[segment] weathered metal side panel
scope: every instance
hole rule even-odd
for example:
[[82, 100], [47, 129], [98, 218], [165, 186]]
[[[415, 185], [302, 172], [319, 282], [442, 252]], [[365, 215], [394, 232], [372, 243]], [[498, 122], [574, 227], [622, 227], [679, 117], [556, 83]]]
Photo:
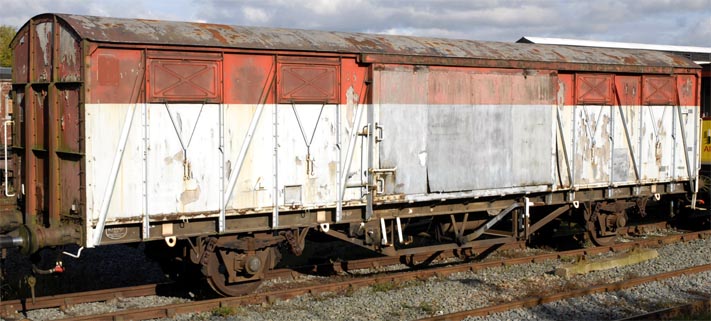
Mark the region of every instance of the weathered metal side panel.
[[[225, 196], [226, 209], [231, 210], [242, 208], [255, 208], [272, 205], [270, 196], [273, 189], [267, 190], [263, 181], [271, 178], [273, 174], [267, 160], [272, 158], [271, 153], [255, 155], [252, 147], [257, 145], [274, 146], [267, 138], [270, 134], [269, 118], [265, 110], [273, 108], [275, 93], [275, 78], [276, 68], [275, 57], [271, 55], [250, 55], [226, 54], [223, 61], [224, 71], [224, 95], [225, 99], [224, 112], [225, 123], [224, 130], [225, 175], [228, 179], [237, 174], [235, 186], [231, 194]], [[268, 173], [257, 173], [253, 175], [254, 157], [265, 157], [261, 163], [256, 162], [267, 168]], [[243, 159], [239, 159], [239, 154], [242, 148], [246, 149]], [[249, 131], [251, 122], [255, 122], [254, 132]], [[263, 109], [261, 116], [258, 112], [259, 108]], [[259, 119], [254, 118], [259, 115]]]
[[16, 34], [13, 46], [13, 66], [12, 71], [14, 83], [20, 84], [29, 82], [29, 56], [30, 58], [29, 47], [30, 40], [29, 33], [29, 25], [27, 25]]
[[[272, 191], [279, 190], [278, 204], [286, 209], [334, 207], [340, 198], [339, 193], [344, 192], [342, 200], [349, 203], [359, 200], [362, 196], [360, 188], [346, 188], [350, 184], [355, 185], [362, 184], [363, 162], [363, 138], [356, 138], [355, 133], [364, 126], [365, 116], [355, 119], [359, 109], [367, 108], [360, 102], [364, 97], [365, 68], [356, 66], [354, 60], [333, 69], [334, 63], [342, 63], [342, 60], [313, 59], [316, 68], [309, 68], [304, 57], [288, 58], [282, 56], [277, 67], [277, 99], [292, 99], [293, 103], [271, 106], [264, 111], [268, 115], [276, 115], [276, 123], [269, 117], [263, 117], [255, 132], [254, 139], [246, 159], [253, 164], [245, 164], [245, 174], [253, 176], [250, 183], [243, 184], [241, 178], [237, 189], [254, 199], [254, 194], [261, 194], [268, 198], [257, 198], [270, 203], [256, 203], [258, 208], [272, 206], [275, 196]], [[278, 138], [278, 153], [276, 162], [278, 170], [278, 187], [271, 178], [274, 169], [261, 160], [273, 158], [273, 136], [275, 132]], [[291, 90], [294, 86], [289, 77], [294, 76], [294, 72], [305, 77], [298, 81], [305, 87], [311, 87], [305, 91]], [[239, 209], [245, 209], [244, 203], [238, 203]], [[343, 98], [340, 105], [332, 103]]]
[[34, 82], [48, 82], [52, 81], [53, 71], [52, 65], [53, 57], [54, 40], [53, 33], [53, 21], [40, 21], [34, 25], [34, 34], [32, 34], [32, 42], [34, 43], [32, 55], [33, 63], [33, 69], [31, 79]]
[[81, 125], [80, 121], [82, 117], [80, 114], [80, 105], [81, 87], [77, 86], [67, 86], [58, 89], [58, 102], [59, 106], [58, 110], [60, 114], [59, 125], [59, 144], [58, 148], [61, 153], [78, 155], [81, 154], [81, 141], [84, 139], [81, 136]]
[[59, 171], [58, 182], [56, 182], [60, 198], [59, 203], [59, 211], [62, 215], [73, 214], [78, 214], [83, 201], [82, 193], [86, 190], [82, 186], [81, 176], [83, 175], [81, 168], [84, 157], [82, 148], [84, 140], [83, 133], [81, 129], [83, 124], [83, 115], [81, 115], [80, 99], [82, 87], [76, 84], [58, 87], [57, 92], [58, 97], [57, 101], [58, 105], [57, 109], [59, 116], [58, 123], [58, 128], [59, 134], [56, 151], [54, 157], [57, 157]]
[[[608, 100], [604, 90], [598, 90], [595, 95], [577, 93], [577, 101], [583, 103], [579, 105], [566, 105], [559, 108], [563, 132], [558, 134], [558, 159], [560, 187], [566, 187], [566, 171], [564, 155], [560, 152], [564, 144], [567, 148], [574, 188], [588, 188], [623, 184], [631, 185], [684, 180], [695, 177], [698, 148], [697, 127], [698, 108], [691, 106], [678, 106], [676, 102], [693, 104], [693, 90], [683, 91], [683, 86], [692, 87], [694, 78], [686, 75], [675, 89], [665, 77], [615, 76], [613, 82], [614, 100]], [[591, 102], [608, 102], [608, 105], [585, 105], [586, 99]], [[570, 85], [570, 81], [566, 81], [559, 87], [563, 88]], [[578, 91], [586, 84], [577, 84]], [[590, 84], [590, 77], [583, 81]], [[608, 88], [605, 84], [598, 89]], [[576, 77], [578, 81], [585, 77]], [[647, 86], [643, 86], [646, 78]], [[589, 87], [595, 91], [594, 85]], [[669, 105], [670, 100], [675, 102]]]
[[[102, 91], [91, 96], [94, 102], [123, 99], [124, 103], [102, 103], [86, 104], [87, 158], [87, 210], [89, 222], [95, 222], [102, 216], [102, 208], [106, 207], [107, 226], [140, 221], [143, 211], [140, 199], [149, 198], [148, 213], [150, 221], [215, 216], [220, 212], [219, 194], [235, 170], [239, 169], [234, 190], [225, 199], [227, 212], [267, 211], [273, 207], [275, 198], [279, 197], [279, 206], [285, 209], [335, 207], [340, 189], [339, 167], [347, 184], [362, 184], [363, 163], [362, 138], [355, 135], [364, 125], [365, 117], [356, 118], [359, 109], [365, 109], [365, 69], [352, 62], [343, 71], [348, 72], [345, 104], [273, 104], [275, 92], [274, 84], [274, 57], [265, 56], [227, 55], [225, 61], [227, 89], [224, 98], [236, 103], [226, 104], [154, 103], [145, 105], [147, 123], [137, 116], [144, 103], [131, 103], [127, 97], [115, 97], [109, 89], [116, 84], [110, 79], [102, 79], [101, 70], [92, 72], [92, 79]], [[133, 51], [97, 50], [95, 61], [107, 58], [114, 70], [122, 70], [136, 87], [127, 93], [135, 95], [144, 80], [142, 75], [124, 66], [134, 63], [140, 68], [141, 54]], [[343, 198], [348, 204], [361, 203], [362, 188], [346, 188]], [[278, 187], [274, 183], [274, 130], [278, 133]], [[224, 149], [219, 147], [219, 111], [222, 107], [224, 120]], [[140, 162], [144, 154], [143, 140], [147, 142], [145, 165]], [[123, 128], [129, 128], [125, 142], [121, 142]], [[247, 67], [252, 73], [232, 74]], [[246, 147], [244, 158], [240, 161], [239, 154]], [[142, 165], [146, 167], [147, 177], [142, 176]], [[145, 180], [147, 188], [144, 195], [142, 185]], [[259, 91], [258, 96], [245, 90]], [[113, 165], [117, 162], [116, 171], [112, 172]], [[278, 113], [276, 121], [270, 116]], [[220, 166], [222, 156], [226, 164]], [[262, 116], [256, 118], [260, 109]]]
[[[295, 72], [313, 76], [303, 81], [302, 85], [315, 85], [322, 88], [330, 87], [322, 104], [273, 104], [275, 93], [291, 95], [294, 99], [314, 99], [314, 91], [310, 89], [304, 92], [289, 84], [294, 78], [287, 77], [286, 83], [280, 81], [275, 88], [277, 71], [273, 57], [241, 55], [227, 55], [226, 68], [244, 70], [243, 74], [231, 76], [230, 83], [234, 86], [251, 88], [252, 94], [232, 89], [226, 93], [230, 100], [244, 103], [225, 106], [225, 133], [227, 168], [241, 168], [234, 191], [227, 199], [227, 209], [256, 210], [271, 208], [274, 204], [274, 168], [272, 163], [264, 160], [274, 160], [274, 140], [275, 125], [279, 139], [279, 155], [278, 160], [279, 176], [280, 206], [291, 208], [335, 203], [337, 192], [338, 147], [336, 139], [337, 117], [336, 109], [341, 106], [327, 103], [340, 97], [339, 91], [333, 89], [336, 80], [329, 70], [301, 68], [297, 61], [289, 61], [285, 64], [280, 64], [283, 73], [293, 76]], [[249, 134], [252, 138], [243, 161], [237, 157]], [[251, 122], [257, 123], [252, 133], [247, 131]], [[278, 116], [276, 124], [270, 115], [274, 114], [276, 107]], [[256, 119], [259, 108], [263, 109], [260, 118]], [[330, 66], [339, 60], [334, 60], [323, 66]], [[230, 171], [227, 176], [235, 175]]]
[[641, 76], [624, 76], [616, 75], [614, 78], [615, 105], [629, 106], [633, 105], [637, 106], [642, 105], [642, 91]]
[[[236, 187], [228, 202], [227, 209], [248, 210], [263, 210], [273, 207], [274, 195], [273, 165], [265, 160], [273, 160], [273, 142], [274, 123], [270, 115], [278, 108], [279, 155], [278, 159], [280, 200], [280, 206], [290, 209], [305, 207], [334, 206], [336, 202], [338, 189], [337, 172], [339, 151], [336, 145], [336, 108], [344, 108], [339, 105], [308, 104], [304, 105], [278, 105], [268, 104], [253, 133], [253, 137], [239, 174]], [[232, 105], [227, 107], [225, 114], [227, 119], [238, 120], [226, 123], [226, 153], [230, 167], [237, 158], [237, 154], [244, 143], [245, 131], [259, 106], [251, 105]], [[343, 199], [348, 200], [359, 199], [360, 194], [350, 190]], [[346, 122], [347, 113], [342, 112], [342, 124]], [[352, 170], [356, 170], [360, 164], [353, 164]]]
[[428, 138], [427, 153], [431, 155], [428, 170], [429, 187], [432, 192], [448, 192], [513, 186], [513, 181], [508, 176], [512, 167], [513, 150], [511, 144], [513, 140], [512, 133], [513, 117], [511, 108], [493, 105], [472, 107], [465, 105], [455, 106], [446, 105], [442, 106], [430, 106], [428, 113]]
[[642, 97], [644, 105], [672, 105], [677, 103], [677, 89], [674, 77], [665, 75], [663, 76], [652, 76], [644, 75], [642, 78]]
[[[180, 104], [148, 104], [147, 109], [149, 113], [148, 136], [149, 146], [147, 155], [149, 212], [152, 220], [172, 219], [215, 215], [219, 209], [218, 197], [220, 184], [218, 128], [218, 105]], [[279, 185], [281, 205], [286, 208], [303, 207], [335, 206], [337, 198], [337, 186], [336, 168], [338, 160], [338, 150], [335, 145], [335, 118], [337, 105], [317, 105], [266, 105], [265, 116], [271, 113], [275, 107], [279, 109]], [[87, 208], [91, 220], [98, 220], [100, 207], [106, 200], [102, 199], [107, 188], [112, 190], [107, 225], [136, 221], [142, 212], [140, 201], [142, 180], [140, 159], [143, 152], [141, 124], [142, 120], [138, 117], [133, 118], [114, 186], [108, 186], [112, 163], [119, 149], [121, 130], [126, 124], [110, 119], [124, 119], [130, 108], [141, 108], [130, 104], [87, 104], [87, 135], [100, 138], [87, 140], [87, 184], [90, 188], [87, 199]], [[273, 122], [269, 116], [260, 119], [239, 176], [235, 190], [227, 205], [228, 210], [255, 210], [272, 208], [274, 197], [273, 167], [263, 160], [273, 158]], [[229, 160], [225, 168], [230, 168], [244, 142], [244, 131], [237, 128], [247, 128], [257, 106], [241, 105], [226, 105], [225, 118], [231, 120], [224, 126], [227, 133], [225, 137], [225, 159]], [[313, 139], [307, 149], [293, 109], [297, 111], [302, 126]], [[357, 191], [351, 191], [344, 196], [347, 201], [361, 198]], [[187, 148], [184, 153], [181, 143], [181, 139]], [[348, 113], [341, 113], [345, 121]]]
[[275, 74], [275, 57], [271, 55], [225, 54], [223, 59], [224, 79], [224, 98], [226, 104], [253, 104], [274, 103], [274, 93], [275, 89], [273, 86], [274, 78], [269, 76]]
[[[634, 183], [636, 179], [635, 168], [639, 155], [639, 137], [640, 123], [639, 116], [640, 106], [623, 106], [577, 105], [566, 105], [559, 108], [562, 125], [562, 134], [559, 132], [559, 140], [565, 139], [564, 143], [567, 148], [570, 171], [572, 178], [569, 182], [573, 188], [578, 188], [606, 186], [612, 183]], [[564, 156], [559, 149], [558, 160], [559, 164], [564, 164]]]
[[292, 191], [293, 195], [289, 200], [288, 188], [284, 190], [283, 205], [305, 204], [315, 206], [334, 205], [337, 197], [337, 182], [336, 171], [338, 164], [338, 151], [336, 147], [336, 129], [338, 125], [335, 118], [337, 105], [305, 104], [303, 105], [278, 105], [279, 125], [279, 190], [283, 189], [288, 185]]
[[[147, 177], [143, 178], [143, 164], [139, 160], [143, 158], [143, 119], [134, 116], [128, 125], [122, 121], [131, 108], [142, 108], [136, 104], [87, 104], [87, 162], [87, 211], [91, 220], [98, 220], [103, 203], [109, 201], [107, 223], [118, 222], [131, 217], [138, 217], [142, 214], [143, 184], [145, 178], [147, 187], [148, 211], [150, 215], [168, 215], [176, 219], [187, 213], [195, 214], [218, 210], [219, 184], [219, 144], [217, 135], [218, 109], [217, 105], [183, 104], [150, 104], [146, 106], [149, 120], [147, 133], [148, 145], [147, 162]], [[122, 152], [119, 147], [123, 126], [131, 126]], [[117, 172], [113, 174], [111, 170], [117, 153], [122, 154]], [[111, 175], [116, 175], [115, 184], [109, 187]], [[107, 189], [111, 191], [109, 199], [103, 199]]]
[[665, 181], [672, 178], [672, 173], [671, 168], [673, 160], [673, 155], [665, 151], [673, 151], [675, 143], [670, 131], [673, 127], [674, 116], [673, 115], [676, 108], [672, 106], [645, 106], [640, 109], [641, 114], [640, 151], [641, 168], [643, 169], [642, 176], [642, 180], [658, 180]]
[[[85, 150], [84, 148], [85, 170], [86, 224], [91, 227], [96, 224], [106, 206], [107, 225], [121, 223], [127, 215], [139, 218], [143, 214], [144, 184], [142, 161], [144, 148], [143, 141], [142, 118], [134, 116], [127, 121], [126, 116], [130, 110], [140, 115], [136, 110], [143, 107], [146, 66], [142, 50], [95, 48], [88, 59], [90, 68], [87, 73], [86, 87], [90, 89], [84, 92], [85, 105], [83, 115]], [[121, 150], [121, 131], [127, 126], [128, 133], [124, 150]], [[87, 228], [87, 245], [92, 246], [95, 238], [93, 229]], [[116, 161], [116, 172], [111, 171]], [[113, 178], [114, 184], [108, 185]]]
[[381, 168], [396, 168], [391, 187], [386, 186], [386, 193], [422, 194], [427, 192], [427, 182], [431, 192], [447, 192], [540, 185], [552, 185], [551, 155], [540, 150], [550, 151], [552, 138], [550, 109], [554, 102], [555, 78], [548, 73], [513, 71], [501, 72], [469, 68], [459, 68], [396, 66], [376, 67], [376, 102], [381, 102], [380, 119], [384, 132], [393, 131], [398, 135], [394, 137], [387, 136], [380, 144]]
[[[610, 144], [609, 140], [611, 113], [610, 106], [592, 105], [609, 102], [611, 94], [610, 78], [605, 75], [584, 75], [564, 74], [559, 76], [559, 83], [558, 88], [559, 102], [554, 114], [558, 123], [555, 130], [557, 138], [557, 149], [556, 154], [558, 166], [557, 175], [558, 189], [587, 184], [598, 181], [604, 181], [609, 177], [610, 167], [606, 165], [610, 158]], [[589, 105], [576, 106], [578, 102]]]
[[[232, 168], [241, 167], [233, 193], [227, 197], [227, 210], [242, 209], [263, 209], [272, 207], [273, 183], [272, 185], [273, 169], [271, 164], [273, 149], [272, 136], [273, 130], [271, 116], [271, 112], [274, 108], [274, 104], [263, 105], [264, 110], [256, 125], [253, 135], [245, 156], [240, 167], [238, 156], [247, 135], [249, 126], [257, 114], [259, 104], [231, 104], [225, 106], [225, 119], [230, 120], [225, 122], [225, 153], [226, 167], [230, 170], [225, 174], [229, 177], [233, 175]], [[266, 85], [262, 83], [260, 87]]]
[[687, 148], [687, 155], [689, 180], [693, 180], [697, 178], [699, 173], [701, 152], [702, 148], [699, 136], [700, 128], [699, 120], [703, 112], [698, 104], [700, 100], [699, 97], [700, 93], [699, 89], [701, 80], [697, 75], [685, 75], [676, 75], [676, 88], [678, 104], [684, 107], [681, 111], [682, 118], [686, 117], [681, 127], [687, 130], [685, 137]]
[[318, 102], [331, 104], [338, 103], [341, 95], [340, 84], [340, 60], [335, 58], [297, 57], [278, 57], [277, 82], [277, 98], [279, 103], [311, 103]]
[[699, 78], [694, 75], [676, 75], [676, 82], [675, 87], [677, 94], [678, 104], [681, 106], [695, 106], [698, 102], [698, 98], [699, 92], [697, 91], [699, 86], [698, 87]]
[[[548, 73], [534, 74], [514, 73], [506, 74], [483, 72], [454, 72], [442, 71], [430, 75], [430, 92], [446, 90], [443, 94], [439, 94], [441, 101], [432, 101], [428, 113], [428, 134], [427, 149], [430, 160], [428, 167], [428, 177], [431, 191], [455, 191], [515, 187], [552, 184], [550, 149], [552, 138], [550, 129], [553, 123], [549, 112], [555, 97], [555, 83]], [[470, 105], [460, 105], [468, 100]]]
[[576, 103], [580, 105], [610, 105], [614, 100], [612, 74], [576, 74]]
[[[122, 217], [131, 216], [139, 217], [142, 213], [142, 182], [143, 178], [141, 162], [143, 150], [141, 124], [141, 117], [134, 117], [128, 124], [124, 121], [130, 108], [140, 108], [139, 104], [85, 104], [86, 160], [86, 183], [87, 187], [86, 196], [87, 200], [86, 209], [88, 225], [94, 225], [98, 220], [105, 202], [110, 202], [108, 209], [107, 224], [114, 222], [120, 222]], [[123, 153], [119, 150], [121, 133], [124, 126], [130, 126], [130, 130]], [[118, 170], [115, 174], [111, 171], [114, 160], [117, 154], [122, 155]], [[110, 178], [115, 175], [115, 184], [109, 186]], [[111, 200], [104, 199], [108, 189]], [[89, 240], [94, 239], [90, 235]]]
[[[678, 118], [674, 117], [680, 107], [674, 106], [583, 106], [565, 106], [563, 114], [563, 130], [567, 147], [576, 146], [570, 154], [572, 163], [571, 168], [574, 178], [573, 182], [576, 188], [585, 188], [624, 184], [632, 185], [642, 183], [664, 182], [689, 178], [684, 161], [680, 124]], [[687, 119], [696, 113], [693, 107], [682, 107], [683, 127], [690, 147], [695, 143], [691, 135], [695, 132], [693, 122]], [[562, 169], [561, 176], [565, 178], [563, 154], [558, 154], [558, 161]], [[693, 150], [689, 150], [689, 156], [693, 157]], [[671, 134], [676, 130], [676, 135]]]
[[64, 82], [77, 82], [81, 80], [82, 53], [81, 48], [81, 40], [74, 34], [72, 30], [65, 25], [59, 23], [59, 46], [58, 50], [59, 58], [58, 65], [59, 81]]
[[614, 78], [615, 103], [611, 106], [611, 116], [614, 121], [610, 126], [612, 150], [610, 158], [612, 163], [611, 168], [611, 184], [626, 183], [633, 183], [637, 179], [634, 166], [637, 164], [637, 158], [633, 158], [633, 154], [639, 156], [638, 145], [633, 144], [630, 147], [630, 143], [635, 141], [633, 137], [628, 140], [628, 131], [632, 136], [638, 126], [632, 126], [631, 119], [635, 118], [634, 111], [645, 108], [642, 104], [642, 76], [615, 76]]
[[339, 130], [337, 131], [338, 147], [340, 151], [340, 164], [341, 180], [339, 188], [342, 195], [342, 205], [355, 205], [362, 204], [363, 197], [367, 191], [364, 185], [366, 179], [365, 174], [367, 170], [367, 159], [370, 151], [365, 148], [367, 137], [358, 136], [359, 131], [367, 125], [366, 109], [372, 106], [377, 111], [377, 107], [373, 105], [372, 75], [369, 66], [359, 65], [355, 59], [341, 57], [341, 104], [339, 108]]
[[428, 156], [427, 147], [428, 101], [428, 79], [429, 69], [411, 66], [394, 66], [384, 70], [379, 70], [376, 74], [374, 101], [380, 106], [379, 123], [383, 130], [384, 139], [379, 143], [380, 168], [396, 168], [396, 172], [384, 176], [385, 182], [385, 194], [423, 194], [427, 192], [427, 166]]
[[554, 124], [551, 129], [556, 142], [554, 146], [554, 151], [553, 155], [555, 166], [553, 170], [554, 182], [555, 182], [554, 189], [565, 189], [571, 186], [573, 180], [572, 176], [573, 170], [571, 162], [572, 156], [572, 147], [567, 137], [570, 136], [570, 128], [564, 122], [566, 116], [567, 110], [565, 106], [572, 104], [575, 100], [575, 89], [574, 74], [558, 74], [557, 79], [557, 95], [555, 107], [552, 111], [552, 117]]
[[624, 184], [634, 184], [641, 179], [639, 171], [640, 155], [640, 118], [641, 112], [645, 106], [633, 105], [631, 106], [614, 106], [614, 122], [615, 133], [613, 137], [614, 147], [612, 156], [613, 166], [613, 183]]
[[192, 54], [188, 57], [182, 56], [168, 55], [149, 52], [148, 67], [148, 77], [146, 85], [149, 102], [201, 102], [217, 103], [222, 102], [222, 57], [214, 54]]
[[[147, 163], [148, 173], [147, 181], [149, 202], [148, 207], [149, 215], [171, 215], [175, 213], [183, 213], [217, 211], [219, 207], [220, 166], [219, 143], [219, 105], [211, 104], [150, 104], [147, 108], [149, 114], [148, 147]], [[135, 158], [129, 156], [124, 159], [130, 161]], [[129, 146], [133, 146], [134, 141], [129, 141]], [[135, 145], [140, 145], [140, 141], [136, 141]]]
[[[552, 105], [527, 105], [517, 106], [512, 107], [513, 118], [512, 135], [512, 168], [510, 173], [513, 187], [543, 185], [552, 186], [555, 182], [553, 157], [554, 132], [552, 131], [555, 123], [551, 113]], [[549, 80], [541, 79], [546, 82]]]
[[608, 183], [610, 179], [610, 151], [612, 147], [610, 139], [611, 127], [611, 111], [610, 106], [592, 105], [580, 105], [571, 107], [574, 113], [568, 124], [573, 124], [574, 152], [573, 158], [575, 173], [574, 181], [578, 185], [585, 185], [599, 183]]
[[99, 48], [89, 58], [91, 68], [89, 72], [88, 84], [90, 89], [85, 92], [85, 98], [88, 103], [95, 104], [118, 103], [135, 103], [144, 101], [141, 91], [145, 81], [145, 68], [142, 50], [136, 50]]
[[673, 151], [674, 167], [672, 176], [679, 180], [694, 180], [698, 175], [698, 165], [699, 161], [698, 138], [700, 110], [697, 106], [680, 106], [676, 111], [676, 116], [675, 123], [672, 127], [675, 134], [672, 135], [675, 141]]

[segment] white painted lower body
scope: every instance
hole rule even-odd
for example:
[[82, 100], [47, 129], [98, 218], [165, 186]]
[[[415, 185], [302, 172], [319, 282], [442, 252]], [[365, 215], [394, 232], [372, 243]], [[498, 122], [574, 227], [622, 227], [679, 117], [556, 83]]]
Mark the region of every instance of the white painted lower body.
[[375, 180], [380, 190], [376, 202], [415, 201], [517, 194], [687, 180], [695, 178], [698, 165], [698, 108], [666, 106], [575, 106], [527, 105], [323, 105], [113, 104], [86, 104], [86, 221], [97, 229], [87, 229], [87, 247], [100, 244], [99, 227], [160, 221], [226, 216], [257, 212], [272, 212], [278, 220], [279, 210], [335, 208], [340, 204], [363, 205], [365, 200], [369, 152], [366, 136], [358, 135], [367, 124], [367, 108], [373, 108], [373, 121], [378, 123], [372, 160], [375, 168], [393, 170], [378, 173]]

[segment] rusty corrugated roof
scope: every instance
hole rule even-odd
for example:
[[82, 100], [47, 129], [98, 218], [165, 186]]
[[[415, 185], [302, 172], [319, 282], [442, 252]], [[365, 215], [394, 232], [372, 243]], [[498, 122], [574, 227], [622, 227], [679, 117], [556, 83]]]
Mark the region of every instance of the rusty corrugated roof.
[[681, 55], [692, 60], [698, 64], [708, 64], [711, 60], [711, 47], [682, 46], [674, 45], [665, 45], [637, 43], [615, 42], [580, 39], [555, 38], [547, 37], [539, 37], [525, 36], [516, 41], [520, 43], [549, 44], [584, 47], [615, 48], [619, 49], [648, 50], [661, 51]]
[[[690, 68], [699, 68], [692, 61], [673, 55], [660, 52], [604, 48], [606, 49], [549, 45], [491, 42], [434, 38], [290, 29], [235, 26], [203, 23], [114, 18], [65, 14], [54, 14], [74, 29], [78, 36], [95, 42], [135, 44], [149, 44], [250, 49], [287, 50], [341, 53], [372, 54], [501, 60], [637, 66], [648, 66]], [[53, 14], [46, 14], [35, 17], [49, 16]]]

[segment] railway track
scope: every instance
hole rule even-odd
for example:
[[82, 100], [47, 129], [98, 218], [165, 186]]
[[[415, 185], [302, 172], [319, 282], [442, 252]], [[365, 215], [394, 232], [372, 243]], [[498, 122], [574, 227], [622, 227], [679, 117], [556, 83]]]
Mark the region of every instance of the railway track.
[[673, 320], [677, 319], [686, 320], [692, 320], [694, 315], [699, 315], [706, 316], [711, 315], [711, 297], [706, 297], [706, 298], [698, 300], [694, 302], [674, 307], [662, 309], [621, 319], [615, 320], [617, 321], [653, 320]]
[[[127, 298], [141, 296], [158, 295], [158, 288], [163, 288], [163, 293], [176, 293], [175, 284], [150, 284], [126, 287], [39, 297], [34, 300], [26, 299], [19, 299], [0, 302], [0, 315], [6, 316], [18, 311], [29, 311], [38, 309], [53, 308], [65, 309], [69, 306], [83, 303], [98, 302], [118, 298]], [[359, 270], [376, 269], [401, 264], [414, 265], [420, 262], [441, 261], [458, 257], [456, 253], [449, 251], [442, 251], [431, 253], [414, 255], [406, 258], [396, 257], [379, 257], [355, 260], [341, 261], [299, 266], [294, 268], [273, 270], [266, 275], [265, 280], [290, 280], [306, 274], [333, 273], [346, 273]], [[512, 243], [502, 244], [472, 248], [471, 253], [481, 253], [480, 258], [496, 250], [500, 251], [526, 248], [525, 242], [514, 242]], [[620, 234], [631, 235], [653, 231], [668, 227], [666, 222], [655, 223], [632, 227], [623, 230]], [[478, 259], [480, 256], [473, 256], [472, 259]]]
[[455, 321], [462, 320], [469, 317], [483, 316], [518, 308], [527, 308], [556, 301], [589, 295], [597, 293], [617, 291], [640, 285], [646, 283], [663, 280], [679, 276], [695, 274], [707, 271], [711, 271], [711, 264], [708, 264], [689, 268], [647, 276], [633, 278], [610, 284], [603, 284], [569, 291], [546, 296], [529, 297], [497, 305], [469, 310], [461, 311], [449, 314], [420, 319], [420, 321]]
[[[85, 303], [106, 301], [117, 298], [126, 298], [142, 296], [159, 295], [163, 293], [177, 293], [179, 289], [176, 283], [162, 283], [160, 284], [149, 284], [119, 288], [107, 289], [39, 297], [34, 300], [27, 298], [11, 300], [0, 302], [0, 316], [6, 316], [11, 315], [18, 311], [27, 311], [50, 308], [66, 309], [68, 306]], [[346, 261], [339, 261], [301, 266], [270, 271], [265, 277], [266, 280], [286, 280], [295, 279], [299, 276], [322, 273], [347, 273], [358, 270], [373, 269], [414, 262], [434, 261], [450, 259], [456, 257], [455, 253], [447, 252], [435, 252], [437, 253], [422, 254], [411, 256], [405, 262], [402, 258], [392, 257], [379, 257]], [[494, 246], [477, 248], [472, 250], [481, 253], [497, 250], [520, 249], [525, 247], [524, 241]]]
[[157, 295], [159, 287], [164, 286], [161, 284], [149, 284], [143, 285], [120, 288], [98, 290], [41, 297], [35, 299], [34, 302], [30, 299], [21, 299], [5, 301], [0, 303], [0, 313], [4, 316], [11, 315], [18, 311], [25, 311], [48, 308], [57, 308], [64, 309], [71, 305], [84, 303], [104, 301], [117, 298]]
[[[148, 308], [118, 311], [100, 315], [94, 315], [70, 317], [64, 320], [93, 320], [144, 319], [170, 317], [178, 314], [211, 311], [221, 307], [263, 303], [286, 299], [305, 294], [312, 294], [328, 292], [343, 292], [358, 288], [388, 283], [397, 284], [413, 280], [424, 279], [436, 276], [440, 277], [460, 272], [475, 271], [487, 268], [539, 262], [551, 259], [583, 255], [592, 255], [614, 251], [622, 251], [637, 247], [650, 247], [708, 237], [711, 231], [704, 231], [665, 236], [605, 246], [531, 255], [523, 257], [507, 258], [481, 262], [470, 262], [462, 264], [441, 266], [417, 270], [410, 270], [365, 276], [340, 278], [336, 281], [320, 282], [317, 284], [298, 284], [289, 288], [268, 288], [259, 293], [238, 297], [212, 299]], [[345, 266], [349, 272], [360, 268], [370, 268], [399, 263], [393, 258], [376, 258], [372, 259], [344, 262], [336, 262], [333, 266], [334, 271]], [[57, 307], [65, 307], [69, 304], [79, 304], [82, 300], [67, 296], [39, 298], [34, 305], [27, 304], [25, 308], [29, 310], [53, 305]], [[268, 277], [273, 278], [285, 278], [294, 277], [297, 273], [292, 271], [278, 270]], [[7, 312], [18, 306], [16, 302], [3, 302], [1, 311]], [[106, 290], [106, 291], [128, 296], [134, 293], [132, 289]], [[151, 294], [150, 286], [144, 286], [146, 293]], [[117, 297], [117, 295], [103, 294], [110, 298]], [[96, 301], [102, 301], [96, 292]], [[424, 255], [413, 260], [424, 259]], [[513, 302], [509, 308], [516, 307]], [[437, 254], [439, 258], [444, 254]], [[514, 247], [519, 245], [508, 245]]]

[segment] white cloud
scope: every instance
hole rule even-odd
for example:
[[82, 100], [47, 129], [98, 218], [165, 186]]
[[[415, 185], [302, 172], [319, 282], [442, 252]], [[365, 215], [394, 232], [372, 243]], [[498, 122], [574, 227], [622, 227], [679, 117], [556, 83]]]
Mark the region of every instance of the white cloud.
[[263, 24], [267, 23], [270, 19], [270, 15], [263, 9], [249, 6], [245, 6], [242, 10], [244, 16], [247, 22], [254, 24]]
[[327, 14], [336, 15], [343, 13], [344, 9], [355, 6], [363, 2], [362, 1], [340, 0], [314, 0], [310, 1], [290, 1], [294, 4], [302, 3], [304, 7], [319, 15], [323, 15]]
[[556, 19], [556, 13], [550, 8], [537, 7], [537, 6], [524, 5], [520, 7], [500, 7], [474, 11], [467, 18], [479, 23], [493, 23], [499, 25], [506, 25], [510, 26], [515, 25], [537, 25], [549, 23], [551, 21]]
[[466, 38], [466, 34], [460, 32], [443, 29], [435, 28], [392, 28], [384, 30], [367, 30], [366, 32], [370, 33], [374, 33], [392, 35], [404, 35], [408, 36], [429, 37], [442, 37], [458, 39]]

